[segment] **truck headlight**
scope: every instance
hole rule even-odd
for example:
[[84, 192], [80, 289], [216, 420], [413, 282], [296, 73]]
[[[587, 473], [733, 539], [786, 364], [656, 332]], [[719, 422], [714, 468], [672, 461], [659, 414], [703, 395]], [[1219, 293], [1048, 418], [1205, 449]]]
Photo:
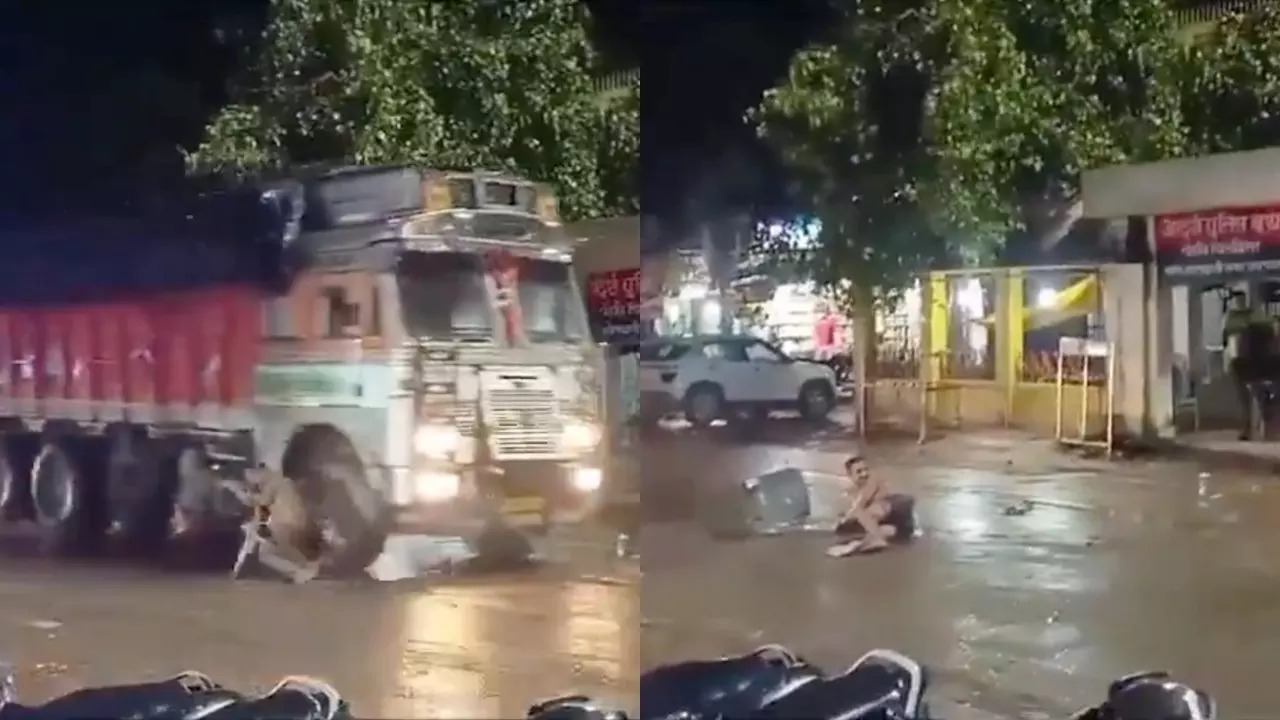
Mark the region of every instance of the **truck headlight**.
[[421, 426], [415, 431], [414, 440], [415, 450], [420, 454], [431, 459], [448, 459], [456, 452], [460, 444], [461, 436], [456, 427], [448, 425], [431, 424]]
[[601, 468], [585, 467], [581, 467], [572, 469], [571, 482], [576, 490], [586, 493], [590, 493], [599, 490], [603, 483], [603, 476]]
[[436, 472], [425, 472], [417, 475], [414, 489], [416, 499], [427, 502], [452, 500], [460, 494], [461, 480], [457, 474]]
[[600, 430], [596, 425], [579, 421], [570, 421], [564, 425], [562, 433], [562, 444], [566, 447], [573, 450], [591, 450], [600, 442]]

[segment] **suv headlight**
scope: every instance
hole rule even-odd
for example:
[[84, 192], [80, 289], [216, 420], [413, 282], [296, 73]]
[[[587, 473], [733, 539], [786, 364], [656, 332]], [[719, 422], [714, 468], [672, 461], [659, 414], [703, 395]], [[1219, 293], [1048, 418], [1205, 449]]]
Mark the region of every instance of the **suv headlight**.
[[600, 428], [596, 424], [580, 421], [569, 421], [564, 426], [562, 432], [562, 443], [565, 447], [575, 450], [591, 450], [600, 442], [601, 436]]
[[422, 425], [416, 430], [413, 441], [415, 450], [420, 454], [431, 459], [448, 459], [457, 451], [461, 440], [461, 436], [457, 428], [451, 425], [436, 424]]

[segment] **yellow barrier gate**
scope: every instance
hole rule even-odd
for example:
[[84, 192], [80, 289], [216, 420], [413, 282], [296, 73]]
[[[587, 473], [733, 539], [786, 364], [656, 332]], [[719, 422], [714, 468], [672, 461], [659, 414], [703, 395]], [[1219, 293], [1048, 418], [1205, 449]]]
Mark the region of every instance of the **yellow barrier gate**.
[[[1114, 449], [1115, 355], [1113, 343], [1077, 337], [1062, 337], [1059, 342], [1055, 382], [1056, 407], [1055, 412], [1055, 438], [1060, 444], [1101, 449], [1110, 457]], [[1090, 407], [1090, 389], [1099, 385], [1089, 383], [1098, 362], [1105, 364], [1105, 371], [1101, 380], [1104, 409], [1103, 416], [1104, 429], [1099, 440], [1089, 429]], [[1066, 420], [1067, 388], [1078, 388], [1078, 400], [1079, 410], [1078, 421], [1073, 433], [1069, 434]], [[1073, 366], [1078, 362], [1080, 366], [1078, 383], [1070, 382], [1067, 377], [1069, 365]]]

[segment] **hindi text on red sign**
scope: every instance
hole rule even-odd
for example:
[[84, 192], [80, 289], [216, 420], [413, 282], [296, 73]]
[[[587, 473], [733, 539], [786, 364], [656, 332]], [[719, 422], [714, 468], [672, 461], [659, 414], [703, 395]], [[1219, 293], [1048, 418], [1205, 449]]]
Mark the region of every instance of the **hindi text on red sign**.
[[593, 273], [588, 274], [587, 300], [590, 319], [598, 339], [605, 340], [638, 337], [640, 329], [640, 307], [641, 293], [640, 282], [641, 274], [639, 268]]
[[1153, 219], [1155, 246], [1158, 263], [1168, 275], [1208, 275], [1238, 273], [1247, 267], [1269, 265], [1280, 259], [1280, 205], [1243, 208], [1234, 208], [1157, 216]]

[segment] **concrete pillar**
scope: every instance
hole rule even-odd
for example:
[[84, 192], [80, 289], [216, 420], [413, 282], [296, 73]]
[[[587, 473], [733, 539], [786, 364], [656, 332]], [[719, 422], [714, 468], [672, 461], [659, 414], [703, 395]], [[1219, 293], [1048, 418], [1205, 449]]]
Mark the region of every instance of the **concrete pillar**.
[[1101, 268], [1103, 327], [1107, 341], [1114, 345], [1116, 356], [1116, 372], [1112, 380], [1114, 386], [1117, 429], [1128, 434], [1141, 436], [1149, 432], [1147, 386], [1148, 340], [1146, 290], [1144, 277], [1146, 270], [1141, 263], [1107, 265]]
[[1148, 315], [1147, 334], [1148, 353], [1146, 394], [1150, 430], [1158, 437], [1167, 438], [1176, 434], [1174, 411], [1173, 382], [1172, 372], [1173, 360], [1172, 326], [1173, 320], [1173, 305], [1171, 288], [1160, 276], [1159, 268], [1153, 264], [1144, 265], [1146, 294], [1145, 303]]
[[1170, 288], [1171, 293], [1172, 313], [1171, 335], [1172, 351], [1175, 358], [1179, 363], [1189, 365], [1191, 358], [1191, 343], [1190, 336], [1191, 330], [1190, 317], [1191, 307], [1189, 287], [1185, 284], [1179, 284]]
[[1188, 368], [1194, 378], [1201, 378], [1208, 374], [1209, 363], [1205, 349], [1204, 307], [1201, 298], [1200, 286], [1188, 287], [1188, 301], [1186, 315]]

